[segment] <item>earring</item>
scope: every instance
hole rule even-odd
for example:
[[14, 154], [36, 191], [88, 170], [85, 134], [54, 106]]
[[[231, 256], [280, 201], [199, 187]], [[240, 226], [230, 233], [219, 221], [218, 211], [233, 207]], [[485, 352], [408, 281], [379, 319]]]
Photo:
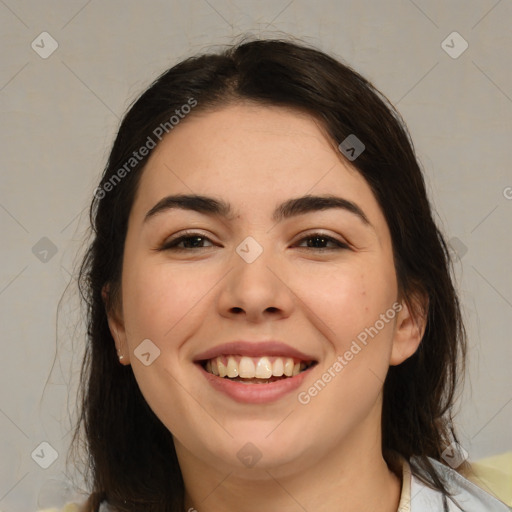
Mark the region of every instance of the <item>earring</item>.
[[122, 352], [118, 349], [118, 358], [121, 362], [124, 358], [124, 354], [123, 356], [120, 352]]
[[120, 355], [119, 358], [120, 361], [124, 359], [124, 355]]

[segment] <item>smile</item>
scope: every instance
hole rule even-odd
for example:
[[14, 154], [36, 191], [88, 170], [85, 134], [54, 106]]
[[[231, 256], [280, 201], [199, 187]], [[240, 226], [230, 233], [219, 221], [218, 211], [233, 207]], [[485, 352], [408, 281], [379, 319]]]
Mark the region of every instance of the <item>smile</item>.
[[216, 376], [250, 384], [266, 384], [298, 375], [313, 365], [315, 361], [303, 361], [296, 358], [288, 357], [270, 356], [254, 357], [234, 355], [223, 355], [208, 360], [203, 363], [203, 367], [207, 372]]
[[239, 403], [252, 404], [259, 404], [273, 402], [290, 394], [300, 386], [318, 363], [318, 359], [312, 355], [307, 354], [288, 344], [274, 340], [247, 341], [237, 340], [214, 346], [207, 349], [194, 357], [193, 362], [213, 391], [217, 392]]

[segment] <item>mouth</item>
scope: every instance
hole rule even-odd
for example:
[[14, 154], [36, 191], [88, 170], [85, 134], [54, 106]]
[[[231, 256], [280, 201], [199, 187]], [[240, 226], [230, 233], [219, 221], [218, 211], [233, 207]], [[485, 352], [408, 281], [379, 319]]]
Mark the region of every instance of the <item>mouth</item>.
[[306, 371], [315, 365], [317, 361], [311, 360], [304, 360], [294, 357], [288, 357], [268, 355], [257, 357], [244, 356], [236, 354], [225, 354], [202, 361], [199, 361], [203, 369], [210, 374], [229, 381], [247, 384], [270, 384], [279, 381], [293, 378]]
[[257, 342], [237, 341], [230, 342], [210, 348], [196, 356], [193, 361], [211, 388], [237, 402], [247, 404], [257, 404], [272, 403], [292, 394], [294, 390], [301, 387], [319, 361], [312, 356], [304, 353], [292, 346], [278, 341], [261, 340]]

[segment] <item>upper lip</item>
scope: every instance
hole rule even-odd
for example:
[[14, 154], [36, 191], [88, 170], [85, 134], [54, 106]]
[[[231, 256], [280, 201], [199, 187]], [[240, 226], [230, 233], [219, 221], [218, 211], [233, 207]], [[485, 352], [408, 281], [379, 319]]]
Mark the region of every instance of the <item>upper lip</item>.
[[205, 361], [223, 355], [237, 355], [253, 357], [274, 356], [290, 357], [304, 361], [315, 361], [314, 357], [304, 353], [295, 348], [288, 345], [282, 342], [276, 341], [257, 341], [253, 342], [247, 341], [233, 341], [213, 347], [195, 356], [194, 361], [196, 362]]

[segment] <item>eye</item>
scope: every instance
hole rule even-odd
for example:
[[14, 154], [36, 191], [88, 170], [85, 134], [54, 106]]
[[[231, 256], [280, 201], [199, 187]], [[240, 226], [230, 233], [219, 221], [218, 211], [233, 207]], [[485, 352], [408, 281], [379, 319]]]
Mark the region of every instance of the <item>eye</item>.
[[168, 250], [181, 251], [206, 248], [207, 246], [201, 245], [206, 241], [211, 242], [211, 240], [203, 234], [198, 232], [188, 232], [183, 235], [165, 242], [161, 248], [161, 250]]
[[[213, 247], [213, 242], [203, 234], [198, 232], [188, 232], [178, 237], [170, 240], [164, 243], [160, 250], [184, 251], [202, 249], [209, 247], [204, 245], [205, 242], [210, 243], [210, 247]], [[300, 239], [296, 246], [298, 247], [320, 251], [348, 249], [350, 247], [345, 243], [322, 233], [313, 233]], [[300, 244], [307, 242], [306, 246]], [[330, 248], [327, 244], [331, 244]]]
[[[313, 233], [303, 238], [298, 242], [301, 243], [307, 240], [307, 246], [306, 248], [323, 251], [328, 250], [336, 250], [347, 249], [349, 248], [348, 244], [327, 235], [320, 233]], [[335, 246], [329, 247], [325, 245], [330, 243]], [[300, 247], [304, 247], [305, 246], [297, 245]]]

